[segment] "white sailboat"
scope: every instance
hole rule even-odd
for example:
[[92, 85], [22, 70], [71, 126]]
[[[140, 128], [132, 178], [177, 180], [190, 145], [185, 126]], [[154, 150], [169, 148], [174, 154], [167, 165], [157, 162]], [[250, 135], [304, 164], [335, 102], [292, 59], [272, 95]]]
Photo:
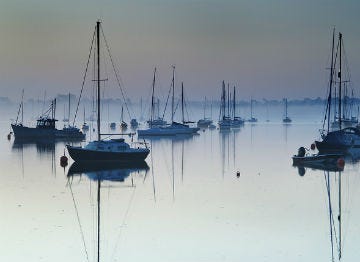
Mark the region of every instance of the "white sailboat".
[[[196, 127], [191, 127], [185, 123], [184, 118], [183, 116], [182, 123], [176, 122], [174, 121], [175, 105], [174, 97], [175, 89], [175, 66], [172, 66], [173, 71], [172, 78], [172, 100], [171, 123], [170, 125], [162, 126], [154, 126], [147, 129], [142, 130], [138, 130], [138, 136], [144, 137], [145, 136], [168, 136], [192, 134], [196, 134], [200, 129]], [[184, 98], [183, 87], [182, 90], [182, 114], [184, 117]], [[154, 89], [155, 79], [153, 82], [153, 91]], [[152, 111], [152, 117], [153, 115], [153, 109]], [[153, 99], [152, 101], [152, 106], [153, 104]]]

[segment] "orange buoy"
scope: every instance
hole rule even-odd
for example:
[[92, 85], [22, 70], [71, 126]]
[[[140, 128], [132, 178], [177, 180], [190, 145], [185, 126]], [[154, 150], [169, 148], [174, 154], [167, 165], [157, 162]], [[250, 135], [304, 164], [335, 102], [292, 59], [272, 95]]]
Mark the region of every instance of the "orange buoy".
[[315, 143], [312, 143], [311, 146], [311, 150], [315, 150], [316, 146]]
[[338, 167], [343, 168], [345, 165], [345, 160], [343, 158], [339, 158], [337, 161], [337, 163]]
[[65, 155], [64, 153], [64, 155], [60, 157], [60, 166], [62, 167], [66, 167], [68, 164], [68, 159]]

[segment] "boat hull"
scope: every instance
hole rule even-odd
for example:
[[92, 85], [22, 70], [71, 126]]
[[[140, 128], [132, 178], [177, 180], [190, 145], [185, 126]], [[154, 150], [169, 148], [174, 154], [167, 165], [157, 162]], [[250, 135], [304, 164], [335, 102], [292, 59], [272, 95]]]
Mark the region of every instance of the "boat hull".
[[342, 154], [319, 154], [317, 155], [304, 156], [302, 157], [298, 156], [294, 156], [292, 157], [293, 161], [293, 165], [306, 164], [313, 164], [317, 163], [328, 164], [336, 163], [338, 159], [342, 157], [344, 155]]
[[201, 128], [194, 127], [190, 127], [186, 125], [182, 124], [174, 123], [172, 125], [164, 127], [155, 127], [144, 130], [138, 130], [138, 136], [142, 137], [147, 136], [168, 136], [183, 135], [196, 134], [200, 129]]
[[65, 139], [74, 140], [84, 140], [86, 135], [81, 132], [73, 130], [62, 130], [46, 128], [27, 127], [22, 125], [16, 125], [12, 124], [11, 126], [13, 130], [15, 138], [20, 139], [62, 139], [67, 140]]
[[360, 148], [360, 131], [355, 128], [350, 127], [339, 130], [330, 132], [325, 136], [323, 137], [323, 141], [315, 141], [316, 147], [318, 148], [319, 152], [345, 152], [352, 148]]
[[122, 152], [118, 152], [104, 151], [95, 150], [67, 145], [67, 149], [71, 158], [76, 162], [111, 162], [115, 161], [117, 162], [126, 163], [143, 162], [149, 153], [149, 150], [138, 150]]

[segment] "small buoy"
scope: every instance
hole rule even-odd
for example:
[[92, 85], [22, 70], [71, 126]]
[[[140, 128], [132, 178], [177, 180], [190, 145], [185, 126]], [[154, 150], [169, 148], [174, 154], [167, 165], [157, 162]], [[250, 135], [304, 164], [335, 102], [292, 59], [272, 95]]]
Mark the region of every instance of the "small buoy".
[[345, 164], [345, 160], [343, 158], [339, 158], [337, 161], [337, 163], [338, 167], [339, 167], [343, 168]]
[[311, 146], [311, 150], [315, 150], [316, 146], [315, 143], [312, 143]]
[[237, 171], [236, 175], [239, 179], [240, 175], [240, 171]]
[[66, 167], [68, 164], [68, 159], [65, 155], [64, 153], [64, 155], [60, 157], [60, 166], [62, 167]]

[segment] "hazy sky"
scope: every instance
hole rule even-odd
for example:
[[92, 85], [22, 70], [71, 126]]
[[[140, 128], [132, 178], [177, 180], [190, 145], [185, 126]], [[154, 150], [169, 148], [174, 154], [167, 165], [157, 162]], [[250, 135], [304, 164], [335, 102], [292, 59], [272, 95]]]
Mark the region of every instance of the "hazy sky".
[[[235, 0], [107, 0], [101, 1], [85, 0], [81, 1], [73, 0], [52, 1], [46, 0], [1, 0], [0, 17], [0, 31], [1, 35], [0, 62], [1, 96], [9, 96], [14, 100], [19, 99], [22, 87], [27, 97], [42, 97], [45, 89], [49, 97], [58, 93], [79, 93], [92, 33], [97, 19], [102, 19], [103, 27], [128, 95], [132, 98], [149, 95], [154, 65], [158, 67], [158, 78], [164, 91], [169, 86], [171, 77], [171, 65], [175, 63], [178, 81], [183, 81], [188, 95], [194, 99], [202, 99], [206, 95], [212, 98], [220, 98], [221, 81], [224, 80], [239, 87], [239, 99], [248, 99], [252, 96], [257, 99], [290, 97], [295, 98], [325, 96], [328, 77], [327, 71], [329, 56], [332, 25], [343, 33], [354, 87], [358, 88], [360, 80], [360, 0], [341, 1], [325, 0], [253, 0], [249, 1]], [[360, 95], [357, 89], [355, 94]]]

